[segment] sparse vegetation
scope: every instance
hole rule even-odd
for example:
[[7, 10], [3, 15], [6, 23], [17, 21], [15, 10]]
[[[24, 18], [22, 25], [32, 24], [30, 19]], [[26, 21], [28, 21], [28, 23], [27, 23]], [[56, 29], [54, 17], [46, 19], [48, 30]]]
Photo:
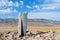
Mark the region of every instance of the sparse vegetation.
[[[18, 29], [18, 21], [16, 22], [15, 20], [14, 23], [11, 19], [12, 23], [8, 21], [7, 23], [3, 22], [3, 24], [1, 21], [0, 26], [0, 35], [1, 33], [0, 37], [1, 35], [0, 39], [3, 40], [8, 40], [6, 39], [11, 40], [34, 40], [32, 39], [36, 40], [59, 40], [60, 39], [59, 37], [58, 37], [60, 34], [58, 36], [58, 32], [59, 33], [58, 31], [60, 30], [60, 25], [58, 24], [54, 25], [56, 24], [47, 22], [46, 23], [41, 21], [35, 21], [37, 20], [34, 21], [30, 20], [29, 22], [28, 20], [27, 28], [28, 34], [27, 32], [25, 37], [24, 35], [23, 37], [17, 33]], [[53, 31], [48, 31], [51, 30]], [[8, 32], [10, 33], [7, 33]], [[15, 35], [15, 33], [16, 33], [16, 34]], [[42, 34], [41, 35], [41, 33], [42, 33]], [[2, 37], [2, 35], [3, 35], [3, 36]], [[13, 35], [14, 35], [14, 36], [13, 37]], [[45, 38], [46, 39], [44, 39], [44, 38]], [[55, 39], [55, 38], [56, 38], [57, 39]], [[58, 39], [58, 38], [59, 38], [59, 39]]]

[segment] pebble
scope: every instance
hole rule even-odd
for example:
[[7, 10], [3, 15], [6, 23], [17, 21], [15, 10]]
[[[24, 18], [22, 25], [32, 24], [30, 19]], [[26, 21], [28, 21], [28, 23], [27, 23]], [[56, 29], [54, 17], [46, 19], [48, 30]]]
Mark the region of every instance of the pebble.
[[[39, 31], [37, 34], [37, 31], [31, 32], [27, 32], [25, 37], [24, 35], [23, 37], [21, 36], [16, 32], [9, 32], [4, 34], [0, 34], [0, 40], [60, 40], [60, 31], [54, 32], [54, 34], [52, 30], [41, 34], [40, 33]], [[34, 32], [35, 32], [35, 33], [34, 34]], [[39, 33], [39, 34], [38, 35], [38, 33]]]

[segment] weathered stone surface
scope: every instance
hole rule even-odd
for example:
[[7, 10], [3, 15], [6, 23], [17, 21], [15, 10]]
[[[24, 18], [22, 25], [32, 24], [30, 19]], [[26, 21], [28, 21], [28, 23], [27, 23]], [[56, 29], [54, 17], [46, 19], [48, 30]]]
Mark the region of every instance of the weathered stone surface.
[[2, 34], [0, 34], [0, 40], [60, 40], [60, 31], [56, 32], [50, 31], [43, 33], [39, 34], [37, 34], [41, 32], [39, 32], [35, 34], [30, 32], [25, 34], [29, 34], [28, 35], [24, 36], [19, 35], [19, 33], [15, 32], [10, 32]]

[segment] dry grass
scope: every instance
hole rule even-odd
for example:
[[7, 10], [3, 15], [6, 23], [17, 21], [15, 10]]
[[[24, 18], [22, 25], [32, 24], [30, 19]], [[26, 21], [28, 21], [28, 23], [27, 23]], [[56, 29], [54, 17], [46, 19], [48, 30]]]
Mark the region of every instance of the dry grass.
[[29, 29], [26, 29], [30, 31], [35, 31], [35, 30], [39, 31], [43, 31], [43, 32], [51, 30], [55, 31], [59, 31], [60, 29], [60, 25], [55, 25], [57, 26], [39, 26], [35, 27], [31, 26], [27, 28]]
[[[60, 25], [58, 26], [35, 26], [37, 27], [29, 26], [28, 25], [27, 30], [32, 31], [36, 31], [34, 30], [39, 31], [45, 31], [43, 32], [51, 30], [56, 31], [60, 30]], [[13, 27], [7, 27], [9, 26], [5, 27], [0, 27], [0, 33], [4, 33], [10, 31], [18, 31], [18, 27], [17, 26]]]
[[0, 27], [0, 33], [4, 33], [10, 31], [17, 31], [18, 28], [16, 27]]

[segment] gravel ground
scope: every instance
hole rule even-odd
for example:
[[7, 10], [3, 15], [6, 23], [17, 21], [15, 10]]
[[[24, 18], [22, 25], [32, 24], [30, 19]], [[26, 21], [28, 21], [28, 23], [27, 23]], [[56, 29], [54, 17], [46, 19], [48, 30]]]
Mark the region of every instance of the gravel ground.
[[9, 32], [2, 34], [0, 34], [0, 40], [60, 40], [60, 31], [55, 32], [51, 30], [47, 32], [34, 31], [30, 32], [28, 31], [26, 34], [26, 36], [22, 36], [17, 33], [19, 32]]

